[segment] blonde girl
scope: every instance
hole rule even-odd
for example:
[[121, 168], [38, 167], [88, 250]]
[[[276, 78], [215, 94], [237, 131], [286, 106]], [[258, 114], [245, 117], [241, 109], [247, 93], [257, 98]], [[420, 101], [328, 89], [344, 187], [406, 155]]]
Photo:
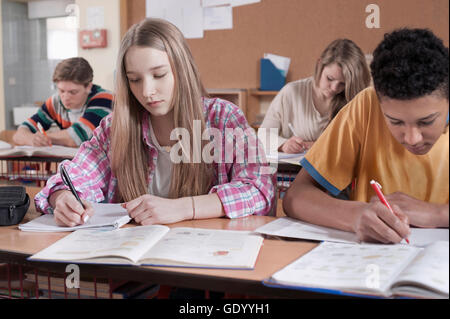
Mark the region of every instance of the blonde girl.
[[[241, 110], [230, 102], [216, 98], [207, 97], [191, 53], [181, 32], [173, 25], [164, 20], [149, 18], [131, 27], [122, 41], [117, 63], [114, 113], [103, 120], [91, 140], [83, 144], [73, 160], [63, 162], [86, 208], [81, 206], [63, 184], [58, 174], [50, 178], [46, 186], [35, 198], [36, 207], [44, 212], [52, 211], [58, 224], [70, 226], [80, 224], [94, 213], [89, 202], [121, 202], [135, 222], [141, 224], [167, 224], [189, 219], [196, 219], [226, 216], [230, 218], [268, 214], [275, 198], [274, 177], [265, 161], [263, 153], [255, 134], [249, 126]], [[212, 139], [216, 147], [214, 161], [205, 160], [206, 148]], [[232, 161], [225, 161], [226, 150], [233, 149]], [[204, 136], [208, 128], [216, 134], [209, 139]], [[241, 151], [248, 156], [241, 160], [235, 153]], [[200, 146], [201, 161], [194, 160]], [[177, 161], [181, 156], [184, 161]], [[246, 133], [240, 135], [234, 132]]]
[[279, 135], [271, 136], [272, 143], [264, 141], [266, 145], [266, 151], [272, 152], [281, 151], [287, 153], [298, 153], [309, 149], [330, 122], [343, 106], [349, 102], [356, 94], [368, 86], [371, 80], [369, 71], [364, 54], [361, 50], [353, 41], [346, 39], [337, 39], [330, 43], [322, 53], [316, 64], [314, 76], [288, 83], [277, 95], [272, 102], [261, 126], [264, 129], [275, 128], [279, 130]]

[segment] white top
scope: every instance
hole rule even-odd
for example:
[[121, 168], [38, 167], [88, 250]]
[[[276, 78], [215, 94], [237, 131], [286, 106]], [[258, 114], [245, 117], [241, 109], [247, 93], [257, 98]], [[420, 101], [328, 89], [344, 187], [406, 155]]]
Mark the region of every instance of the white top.
[[[272, 102], [265, 116], [263, 123], [258, 131], [258, 135], [266, 148], [266, 152], [271, 153], [277, 152], [277, 149], [293, 135], [288, 125], [290, 122], [297, 136], [306, 141], [316, 141], [328, 124], [329, 114], [324, 114], [323, 116], [319, 113], [314, 105], [313, 98], [313, 89], [314, 81], [313, 77], [307, 78], [291, 82], [285, 85], [276, 96]], [[261, 128], [274, 128], [278, 129], [278, 136], [270, 135], [270, 144], [262, 138], [262, 132]]]
[[173, 164], [170, 158], [170, 149], [160, 146], [154, 133], [152, 126], [150, 124], [150, 133], [149, 135], [152, 142], [158, 151], [158, 155], [157, 160], [156, 167], [154, 171], [154, 175], [148, 189], [148, 193], [157, 196], [161, 197], [168, 198], [172, 173]]

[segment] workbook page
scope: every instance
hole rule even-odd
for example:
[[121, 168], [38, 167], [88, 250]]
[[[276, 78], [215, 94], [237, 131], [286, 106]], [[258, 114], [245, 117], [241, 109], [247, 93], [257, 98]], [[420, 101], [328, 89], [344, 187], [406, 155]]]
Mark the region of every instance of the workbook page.
[[141, 255], [159, 240], [160, 240], [169, 229], [168, 227], [159, 225], [153, 225], [151, 226], [141, 226], [119, 229], [110, 231], [98, 230], [78, 230], [67, 236], [40, 252], [32, 256], [31, 259], [48, 260], [86, 260], [97, 257], [108, 257], [119, 256], [130, 260], [136, 263]]
[[389, 286], [396, 277], [420, 251], [420, 248], [404, 245], [388, 245], [354, 244], [325, 242], [272, 276], [276, 282], [288, 285], [360, 292], [376, 292], [380, 294], [388, 294]]
[[[397, 278], [396, 282], [396, 286], [412, 284], [416, 283], [433, 289], [449, 296], [449, 241], [441, 241], [432, 244], [425, 248]], [[404, 292], [413, 291], [412, 289], [399, 288], [395, 290]]]
[[251, 268], [254, 264], [263, 240], [261, 236], [252, 235], [248, 232], [240, 231], [218, 230], [190, 228], [181, 228], [174, 228], [148, 252], [144, 255], [140, 261], [144, 264], [177, 264], [219, 267], [234, 267]]

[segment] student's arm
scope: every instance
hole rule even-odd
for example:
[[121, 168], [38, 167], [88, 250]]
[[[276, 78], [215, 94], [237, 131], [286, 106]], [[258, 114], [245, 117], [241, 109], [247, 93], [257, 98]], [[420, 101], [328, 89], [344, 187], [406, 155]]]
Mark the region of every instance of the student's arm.
[[[289, 107], [286, 100], [285, 91], [287, 90], [286, 86], [281, 89], [272, 101], [266, 113], [259, 129], [258, 130], [258, 136], [263, 143], [265, 148], [266, 152], [275, 153], [279, 151], [279, 147], [285, 143], [289, 139], [283, 136], [282, 131], [283, 126], [286, 125], [283, 113], [283, 109]], [[270, 135], [270, 144], [269, 146], [268, 139], [263, 141], [262, 134], [263, 131], [268, 138]], [[269, 130], [271, 129], [276, 129], [279, 131], [273, 130]]]
[[[396, 192], [385, 196], [387, 200], [390, 204], [396, 205], [408, 216], [410, 224], [417, 227], [437, 228], [440, 227], [449, 227], [449, 204], [436, 204], [422, 201], [400, 192]], [[376, 202], [380, 200], [376, 196], [371, 199], [371, 202]]]
[[299, 219], [310, 223], [356, 233], [356, 234], [361, 241], [374, 241], [386, 243], [398, 243], [409, 234], [409, 228], [405, 214], [396, 205], [392, 205], [396, 215], [394, 215], [380, 202], [366, 203], [355, 201], [350, 201], [337, 199], [330, 196], [321, 188], [305, 169], [302, 169], [288, 190], [283, 200], [283, 208], [287, 216]]
[[20, 126], [17, 130], [13, 137], [13, 142], [17, 145], [41, 146], [51, 146], [50, 139], [43, 134], [37, 131], [36, 133], [32, 133], [28, 128], [24, 126]]
[[168, 199], [147, 194], [123, 204], [124, 208], [126, 208], [131, 218], [142, 225], [159, 224], [168, 224], [178, 222], [183, 220], [202, 219], [222, 217], [225, 213], [220, 200], [217, 194], [213, 194], [190, 197], [186, 197], [175, 199]]
[[49, 202], [52, 207], [54, 207], [53, 213], [56, 224], [60, 226], [67, 226], [72, 227], [83, 224], [88, 221], [89, 217], [93, 215], [94, 211], [91, 203], [87, 201], [83, 200], [82, 201], [86, 209], [84, 209], [80, 203], [79, 203], [69, 190], [58, 190], [52, 194], [49, 198]]
[[79, 146], [73, 139], [69, 133], [68, 129], [64, 129], [62, 130], [50, 132], [47, 132], [48, 137], [51, 139], [52, 143], [53, 144], [66, 146], [71, 147], [77, 147]]
[[[101, 202], [106, 199], [110, 202], [114, 195], [109, 188], [110, 181], [113, 180], [108, 156], [110, 148], [109, 137], [112, 118], [109, 117], [102, 121], [91, 139], [87, 142], [82, 144], [74, 158], [70, 161], [65, 161], [59, 165], [64, 165], [81, 199], [92, 202]], [[35, 203], [37, 210], [46, 213], [52, 213], [57, 201], [51, 196], [56, 192], [63, 189], [69, 189], [64, 184], [59, 173], [54, 175], [47, 181], [46, 186], [35, 196]]]

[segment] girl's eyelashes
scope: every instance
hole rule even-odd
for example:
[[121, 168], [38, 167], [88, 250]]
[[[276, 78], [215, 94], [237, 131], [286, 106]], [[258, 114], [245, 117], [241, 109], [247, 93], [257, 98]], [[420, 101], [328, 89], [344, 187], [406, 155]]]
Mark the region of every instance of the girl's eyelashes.
[[[167, 72], [162, 74], [156, 74], [152, 76], [156, 79], [159, 79], [164, 77], [168, 74]], [[128, 81], [131, 83], [136, 83], [140, 82], [140, 78], [128, 78]]]
[[418, 125], [421, 126], [429, 126], [433, 124], [435, 120], [434, 118], [433, 120], [427, 121], [422, 121], [418, 122]]
[[162, 74], [156, 74], [155, 73], [154, 78], [160, 79], [158, 78], [162, 78], [166, 75], [168, 74], [166, 73]]

